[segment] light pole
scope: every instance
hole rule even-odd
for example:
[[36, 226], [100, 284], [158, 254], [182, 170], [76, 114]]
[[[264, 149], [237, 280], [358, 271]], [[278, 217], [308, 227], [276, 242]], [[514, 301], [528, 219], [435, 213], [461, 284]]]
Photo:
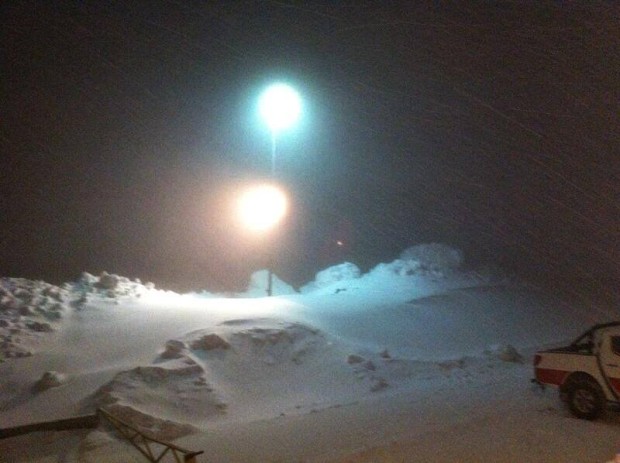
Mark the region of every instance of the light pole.
[[301, 100], [298, 94], [293, 88], [286, 84], [282, 83], [277, 83], [268, 87], [262, 94], [259, 101], [259, 110], [262, 118], [269, 128], [271, 133], [271, 171], [272, 177], [275, 177], [276, 165], [276, 148], [277, 136], [281, 131], [290, 127], [298, 120], [301, 112]]
[[[298, 93], [294, 89], [288, 85], [283, 83], [275, 83], [268, 87], [261, 95], [259, 101], [259, 111], [262, 118], [269, 128], [271, 135], [271, 176], [275, 181], [276, 173], [276, 160], [277, 136], [281, 131], [290, 127], [298, 120], [301, 112], [301, 100]], [[267, 295], [272, 296], [273, 275], [271, 262], [268, 269]]]
[[288, 201], [284, 192], [275, 185], [266, 183], [257, 185], [246, 189], [239, 198], [239, 215], [246, 227], [252, 231], [260, 233], [267, 231], [277, 225], [285, 217], [288, 207]]
[[[282, 189], [272, 184], [261, 184], [246, 189], [239, 198], [238, 207], [239, 217], [247, 229], [260, 234], [267, 232], [272, 229], [283, 219], [287, 212], [288, 208], [288, 199]], [[268, 268], [268, 274], [267, 295], [272, 296], [272, 271]], [[269, 256], [273, 251], [269, 248]]]

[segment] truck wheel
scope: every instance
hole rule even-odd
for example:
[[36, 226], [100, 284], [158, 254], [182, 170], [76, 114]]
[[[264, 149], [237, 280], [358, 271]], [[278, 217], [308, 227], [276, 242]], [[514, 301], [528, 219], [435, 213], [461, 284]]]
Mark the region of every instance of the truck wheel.
[[599, 386], [594, 379], [587, 378], [573, 383], [568, 391], [568, 404], [571, 411], [575, 416], [582, 419], [593, 420], [597, 418], [604, 409], [605, 399]]

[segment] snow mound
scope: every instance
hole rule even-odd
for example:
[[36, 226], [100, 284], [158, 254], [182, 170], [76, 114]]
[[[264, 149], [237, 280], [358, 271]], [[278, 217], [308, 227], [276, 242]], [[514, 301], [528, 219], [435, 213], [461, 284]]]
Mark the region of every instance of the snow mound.
[[218, 397], [208, 382], [203, 368], [186, 355], [178, 359], [161, 362], [155, 365], [142, 366], [118, 373], [111, 381], [99, 388], [88, 405], [104, 408], [120, 418], [125, 420], [157, 438], [167, 440], [173, 439], [192, 432], [193, 428], [189, 423], [199, 422], [209, 417], [223, 413], [227, 407]]
[[138, 298], [142, 296], [147, 292], [155, 289], [155, 285], [151, 282], [143, 284], [140, 279], [132, 280], [128, 278], [114, 274], [110, 274], [104, 271], [97, 277], [87, 272], [83, 272], [79, 279], [74, 285], [73, 290], [82, 294], [82, 302], [87, 302], [89, 295], [96, 295], [115, 299], [123, 297]]
[[302, 363], [305, 355], [315, 350], [318, 343], [323, 339], [318, 330], [296, 323], [282, 323], [282, 327], [268, 328], [253, 327], [233, 334], [231, 341], [237, 352], [258, 358], [267, 363], [272, 363], [291, 361], [298, 364]]
[[13, 358], [30, 356], [41, 340], [43, 334], [54, 331], [54, 322], [58, 321], [70, 310], [71, 292], [66, 289], [43, 282], [19, 278], [0, 278], [0, 360], [4, 358]]
[[301, 288], [300, 293], [307, 293], [319, 289], [327, 287], [339, 282], [345, 281], [349, 281], [357, 279], [361, 276], [361, 271], [357, 265], [347, 262], [329, 267], [317, 273], [314, 280]]
[[42, 392], [51, 388], [58, 387], [65, 383], [67, 379], [66, 375], [55, 371], [46, 371], [41, 377], [33, 386], [33, 392], [38, 393]]
[[163, 359], [176, 359], [180, 358], [185, 354], [187, 347], [184, 342], [176, 340], [170, 340], [166, 342], [165, 349], [159, 356]]
[[464, 261], [462, 252], [445, 244], [439, 243], [429, 243], [416, 245], [406, 249], [400, 254], [400, 259], [404, 261], [413, 261], [417, 262], [422, 270], [441, 272], [447, 272], [459, 269]]
[[417, 275], [423, 273], [427, 273], [422, 271], [422, 266], [420, 262], [415, 260], [405, 260], [397, 259], [390, 263], [381, 263], [374, 267], [368, 274], [378, 276], [382, 275], [389, 276], [395, 275], [402, 276]]
[[358, 394], [368, 392], [372, 386], [370, 378], [360, 378], [346, 361], [346, 347], [311, 325], [278, 318], [227, 319], [211, 329], [198, 330], [188, 333], [183, 339], [186, 355], [203, 364], [218, 393], [225, 397], [229, 413], [237, 417], [252, 419], [302, 413], [339, 404]]
[[172, 359], [183, 358], [191, 360], [189, 357], [191, 353], [190, 349], [194, 351], [211, 351], [221, 349], [230, 349], [230, 344], [220, 336], [214, 333], [207, 332], [203, 334], [202, 329], [191, 334], [187, 342], [175, 339], [170, 340], [166, 342], [165, 350], [160, 355], [160, 359]]
[[9, 319], [17, 317], [37, 317], [53, 321], [62, 318], [63, 314], [69, 309], [70, 292], [65, 289], [40, 281], [35, 281], [19, 278], [0, 278], [0, 319]]
[[138, 298], [155, 289], [152, 283], [143, 284], [138, 280], [132, 281], [128, 278], [104, 272], [98, 277], [84, 272], [76, 283], [67, 283], [61, 287], [41, 281], [35, 281], [22, 278], [0, 278], [0, 361], [7, 358], [29, 357], [42, 345], [46, 333], [51, 333], [73, 308], [80, 308], [94, 298], [108, 298], [120, 304], [120, 298]]
[[380, 276], [388, 276], [392, 275], [403, 276], [428, 276], [436, 278], [445, 278], [447, 275], [456, 273], [461, 267], [463, 263], [463, 255], [461, 251], [441, 243], [431, 243], [416, 245], [408, 248], [402, 252], [399, 258], [389, 263], [380, 263], [369, 272], [369, 275]]
[[194, 340], [191, 344], [191, 348], [195, 350], [202, 350], [207, 351], [219, 349], [226, 349], [230, 348], [230, 344], [224, 339], [220, 336], [214, 333], [211, 333]]
[[316, 350], [317, 345], [325, 342], [323, 335], [317, 329], [298, 323], [267, 319], [236, 319], [223, 322], [219, 325], [224, 328], [225, 334], [217, 334], [207, 330], [198, 330], [187, 335], [184, 343], [191, 348], [192, 353], [203, 359], [209, 359], [209, 350], [230, 351], [232, 355], [247, 361], [271, 364], [291, 361], [298, 364], [302, 363], [305, 355]]
[[377, 392], [386, 388], [391, 385], [385, 377], [385, 374], [390, 374], [389, 370], [382, 368], [390, 358], [384, 356], [381, 352], [379, 361], [365, 358], [365, 357], [359, 354], [349, 354], [346, 359], [347, 363], [351, 366], [356, 376], [359, 380], [365, 380], [368, 384], [368, 390], [371, 392]]
[[523, 356], [519, 353], [515, 347], [509, 344], [505, 345], [499, 345], [497, 344], [492, 346], [484, 352], [489, 356], [498, 358], [500, 361], [508, 362], [523, 363]]

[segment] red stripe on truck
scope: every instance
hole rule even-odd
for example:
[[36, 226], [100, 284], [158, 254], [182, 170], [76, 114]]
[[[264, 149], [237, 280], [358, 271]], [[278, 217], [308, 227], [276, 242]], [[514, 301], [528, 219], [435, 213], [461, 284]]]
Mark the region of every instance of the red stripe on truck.
[[613, 388], [616, 392], [616, 393], [620, 393], [620, 378], [609, 378], [610, 380], [610, 382]]
[[561, 385], [564, 381], [566, 377], [570, 372], [562, 370], [551, 369], [543, 368], [535, 368], [535, 375], [537, 380], [542, 383], [556, 385]]

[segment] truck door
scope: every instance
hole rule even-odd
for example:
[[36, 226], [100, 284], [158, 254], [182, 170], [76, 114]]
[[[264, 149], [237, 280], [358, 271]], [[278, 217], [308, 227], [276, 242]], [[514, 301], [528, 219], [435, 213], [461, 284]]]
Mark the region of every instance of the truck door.
[[614, 390], [617, 397], [620, 397], [620, 331], [615, 329], [605, 333], [601, 347], [600, 356], [601, 366], [605, 375], [607, 378], [610, 385]]

